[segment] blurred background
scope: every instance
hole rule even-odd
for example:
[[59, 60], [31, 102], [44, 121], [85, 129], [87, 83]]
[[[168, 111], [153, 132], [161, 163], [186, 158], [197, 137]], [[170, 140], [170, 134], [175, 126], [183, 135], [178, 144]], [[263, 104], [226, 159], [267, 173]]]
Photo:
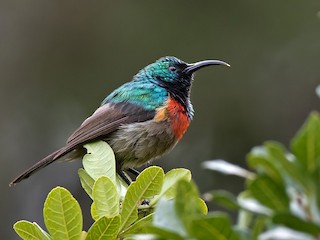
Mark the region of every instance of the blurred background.
[[77, 170], [81, 165], [80, 161], [72, 163], [56, 163], [12, 188], [7, 184], [18, 174], [49, 153], [63, 145], [67, 137], [95, 110], [106, 95], [136, 74], [139, 69], [165, 55], [174, 55], [189, 63], [205, 59], [220, 59], [232, 64], [231, 68], [217, 67], [204, 69], [198, 72], [193, 86], [192, 99], [196, 113], [194, 120], [184, 138], [170, 154], [155, 162], [167, 170], [178, 167], [189, 168], [202, 193], [211, 189], [228, 189], [237, 194], [242, 189], [243, 181], [235, 177], [225, 176], [201, 168], [201, 161], [220, 158], [244, 166], [246, 155], [253, 146], [259, 145], [266, 140], [277, 140], [288, 146], [292, 137], [312, 110], [319, 110], [320, 103], [315, 93], [315, 88], [320, 82], [320, 2], [295, 0], [269, 1], [244, 0], [240, 1], [89, 1], [18, 1], [0, 0], [0, 7], [0, 147], [0, 193], [0, 239], [18, 239], [11, 226], [18, 220], [25, 219], [38, 222], [43, 228], [42, 209], [46, 196], [51, 189], [58, 185], [68, 188], [80, 203], [85, 215], [85, 231], [92, 222], [89, 214], [90, 200], [80, 187]]

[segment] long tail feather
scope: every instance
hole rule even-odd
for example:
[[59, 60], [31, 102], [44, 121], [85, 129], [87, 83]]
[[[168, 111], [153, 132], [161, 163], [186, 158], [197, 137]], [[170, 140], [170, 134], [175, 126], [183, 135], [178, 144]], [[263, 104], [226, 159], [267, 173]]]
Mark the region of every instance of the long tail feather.
[[9, 185], [10, 187], [16, 185], [16, 184], [24, 179], [28, 178], [29, 176], [33, 174], [37, 171], [41, 169], [50, 164], [56, 160], [58, 159], [54, 157], [62, 150], [60, 149], [52, 153], [35, 164], [28, 169], [13, 180]]

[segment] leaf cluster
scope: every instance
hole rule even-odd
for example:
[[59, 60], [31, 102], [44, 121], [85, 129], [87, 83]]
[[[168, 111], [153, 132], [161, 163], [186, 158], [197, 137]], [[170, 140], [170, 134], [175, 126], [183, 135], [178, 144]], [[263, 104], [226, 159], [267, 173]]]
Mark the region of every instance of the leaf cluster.
[[250, 152], [247, 157], [247, 163], [252, 172], [221, 160], [210, 161], [203, 163], [206, 168], [221, 172], [225, 174], [233, 174], [245, 178], [245, 190], [237, 196], [223, 190], [213, 191], [207, 194], [213, 201], [229, 209], [237, 211], [238, 215], [238, 222], [237, 227], [243, 234], [243, 239], [259, 239], [263, 240], [276, 239], [299, 239], [303, 240], [312, 239], [320, 239], [320, 117], [318, 113], [312, 112], [304, 125], [292, 139], [290, 149], [286, 149], [282, 144], [270, 141], [265, 143], [261, 146], [255, 147]]
[[[89, 240], [100, 239], [181, 239], [192, 238], [203, 239], [209, 235], [215, 236], [220, 235], [226, 237], [223, 239], [233, 239], [233, 231], [228, 217], [223, 214], [207, 214], [207, 205], [200, 199], [196, 186], [192, 183], [190, 171], [185, 169], [174, 169], [164, 174], [162, 168], [154, 166], [148, 168], [141, 172], [137, 178], [128, 187], [116, 174], [116, 170], [114, 153], [108, 144], [102, 141], [85, 145], [87, 152], [83, 159], [83, 167], [78, 172], [81, 184], [83, 188], [92, 200], [91, 213], [94, 222], [87, 232], [83, 230], [83, 222], [81, 209], [79, 204], [69, 191], [62, 187], [56, 187], [49, 193], [45, 202], [43, 212], [46, 231], [36, 224], [25, 220], [19, 221], [14, 225], [14, 229], [22, 239], [39, 239], [43, 240], [54, 239], [85, 239]], [[202, 227], [207, 230], [198, 230]], [[217, 226], [222, 226], [223, 231]], [[216, 225], [215, 229], [210, 227]]]

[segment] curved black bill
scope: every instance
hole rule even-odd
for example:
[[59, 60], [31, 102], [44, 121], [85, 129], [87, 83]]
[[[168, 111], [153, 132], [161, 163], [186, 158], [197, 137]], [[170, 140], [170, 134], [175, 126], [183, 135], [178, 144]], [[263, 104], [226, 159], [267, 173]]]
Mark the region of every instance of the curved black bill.
[[192, 64], [188, 64], [188, 66], [184, 69], [184, 73], [187, 74], [191, 74], [200, 69], [207, 66], [214, 65], [222, 65], [230, 67], [231, 66], [227, 63], [219, 60], [203, 60], [205, 61], [200, 61]]

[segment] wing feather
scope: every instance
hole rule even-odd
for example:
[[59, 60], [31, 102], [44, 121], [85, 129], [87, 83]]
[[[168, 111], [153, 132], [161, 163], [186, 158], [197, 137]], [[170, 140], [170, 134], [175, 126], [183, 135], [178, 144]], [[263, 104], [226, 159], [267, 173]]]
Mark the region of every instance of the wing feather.
[[66, 145], [53, 159], [56, 159], [62, 156], [66, 153], [71, 151], [79, 146], [91, 141], [105, 137], [119, 128], [120, 125], [136, 122], [141, 122], [150, 120], [154, 118], [155, 114], [155, 110], [147, 110], [140, 106], [127, 102], [123, 103], [109, 103], [105, 104], [96, 110], [93, 115], [86, 119], [82, 124], [68, 139]]

